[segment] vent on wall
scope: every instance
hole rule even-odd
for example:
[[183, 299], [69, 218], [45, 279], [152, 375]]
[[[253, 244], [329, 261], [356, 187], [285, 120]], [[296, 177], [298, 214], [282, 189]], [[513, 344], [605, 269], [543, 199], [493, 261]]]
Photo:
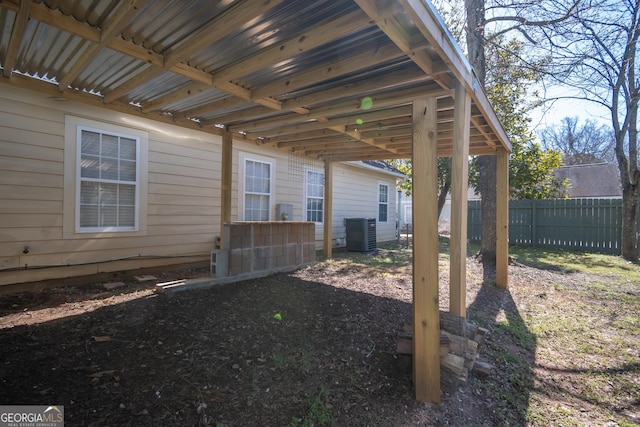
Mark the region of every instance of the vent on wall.
[[370, 252], [375, 250], [377, 245], [376, 238], [376, 218], [346, 218], [346, 229], [347, 251], [365, 252]]

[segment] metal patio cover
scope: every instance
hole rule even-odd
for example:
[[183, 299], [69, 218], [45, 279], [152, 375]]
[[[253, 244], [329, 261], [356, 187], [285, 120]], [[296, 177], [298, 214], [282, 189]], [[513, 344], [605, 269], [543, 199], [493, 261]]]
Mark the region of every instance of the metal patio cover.
[[422, 0], [328, 0], [324, 1], [240, 0], [126, 0], [54, 0], [40, 1], [0, 0], [0, 58], [4, 83], [35, 90], [55, 99], [71, 99], [176, 125], [221, 135], [225, 127], [236, 140], [243, 140], [330, 161], [410, 158], [412, 154], [412, 99], [423, 96], [437, 97], [438, 156], [451, 156], [455, 81], [460, 81], [472, 99], [469, 154], [494, 154], [499, 146], [510, 152], [510, 143], [471, 68], [431, 4]]

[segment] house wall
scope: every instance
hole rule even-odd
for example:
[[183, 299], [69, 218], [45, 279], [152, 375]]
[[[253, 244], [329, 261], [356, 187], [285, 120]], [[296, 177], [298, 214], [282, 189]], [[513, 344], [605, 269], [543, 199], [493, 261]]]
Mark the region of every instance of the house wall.
[[[334, 190], [332, 232], [334, 243], [338, 246], [345, 246], [346, 232], [344, 218], [376, 217], [377, 242], [393, 241], [396, 237], [397, 195], [395, 177], [385, 174], [354, 166], [349, 163], [342, 163], [334, 165]], [[387, 223], [378, 221], [378, 184], [387, 184], [389, 188], [388, 217]]]
[[[221, 137], [73, 102], [55, 100], [31, 91], [4, 86], [0, 95], [0, 285], [207, 260], [220, 228]], [[75, 228], [75, 143], [74, 130], [77, 123], [98, 126], [105, 130], [124, 130], [141, 138], [140, 224], [136, 231], [101, 233], [76, 233]], [[378, 241], [393, 240], [395, 231], [395, 176], [338, 163], [335, 168], [333, 237], [344, 238], [344, 217], [377, 216], [377, 183], [389, 183], [389, 223], [378, 225]], [[272, 159], [274, 167], [275, 188], [272, 202], [293, 204], [293, 221], [304, 221], [304, 183], [290, 178], [290, 160], [287, 153], [272, 148], [234, 141], [232, 196], [232, 221], [242, 220], [242, 184], [237, 177], [243, 160], [246, 156]], [[323, 225], [316, 223], [316, 249], [322, 249]], [[318, 161], [317, 169], [323, 171], [323, 164]], [[276, 215], [272, 208], [271, 219]]]
[[[198, 261], [211, 251], [220, 219], [220, 173], [221, 139], [217, 136], [175, 127], [69, 101], [56, 101], [34, 92], [3, 86], [0, 98], [0, 268], [0, 285], [23, 282]], [[77, 119], [87, 124], [96, 123], [105, 128], [116, 125], [146, 138], [142, 150], [140, 224], [138, 231], [111, 233], [75, 233], [75, 153], [69, 147], [72, 122]], [[28, 254], [23, 253], [25, 245], [29, 247]], [[66, 267], [41, 268], [62, 265]]]

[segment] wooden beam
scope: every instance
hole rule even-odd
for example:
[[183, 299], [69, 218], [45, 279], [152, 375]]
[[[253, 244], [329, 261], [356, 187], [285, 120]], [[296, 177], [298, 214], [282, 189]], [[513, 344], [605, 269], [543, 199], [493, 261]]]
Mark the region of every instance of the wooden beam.
[[327, 128], [306, 132], [301, 132], [286, 134], [284, 135], [266, 138], [263, 142], [265, 144], [275, 144], [278, 146], [286, 146], [284, 145], [280, 145], [281, 143], [292, 142], [298, 142], [308, 140], [326, 139], [328, 137], [330, 138], [335, 136], [342, 135], [342, 133], [339, 133], [329, 128]]
[[142, 111], [146, 113], [147, 112], [155, 111], [173, 102], [176, 102], [191, 96], [197, 95], [213, 88], [210, 84], [196, 82], [189, 84], [184, 87], [168, 93], [165, 95], [144, 104]]
[[232, 135], [226, 128], [222, 135], [222, 150], [221, 161], [222, 165], [221, 188], [221, 211], [220, 234], [220, 239], [221, 249], [228, 249], [224, 247], [224, 224], [231, 222], [232, 188], [232, 163], [233, 141]]
[[[335, 116], [347, 114], [352, 115], [366, 114], [369, 110], [364, 110], [361, 105], [361, 99], [352, 99], [313, 109], [307, 115], [291, 114], [260, 119], [254, 115], [245, 117], [252, 120], [242, 124], [229, 126], [232, 130], [239, 131], [250, 132], [257, 129], [271, 129], [283, 125], [298, 124], [307, 120], [328, 118], [330, 120]], [[396, 90], [391, 90], [377, 94], [371, 97], [373, 101], [372, 111], [378, 111], [381, 109], [391, 107], [397, 107], [402, 103], [410, 104], [417, 94], [423, 94], [435, 97], [446, 96], [450, 96], [450, 91], [442, 89], [433, 83], [427, 83]]]
[[16, 62], [17, 54], [23, 38], [25, 29], [29, 19], [31, 4], [33, 3], [29, 0], [22, 0], [20, 3], [20, 8], [16, 15], [9, 42], [3, 63], [3, 75], [7, 78], [11, 77], [12, 72]]
[[374, 0], [355, 0], [360, 7], [397, 46], [404, 53], [410, 58], [429, 76], [444, 89], [448, 89], [452, 87], [451, 79], [447, 75], [443, 73], [447, 68], [442, 61], [438, 58], [434, 61], [426, 50], [420, 49], [415, 49], [415, 46], [425, 46], [428, 44], [423, 40], [415, 40], [408, 34], [404, 30], [394, 15], [402, 12], [392, 7], [379, 11], [377, 2]]
[[399, 0], [403, 8], [415, 23], [418, 29], [423, 35], [429, 45], [433, 47], [440, 57], [449, 67], [454, 76], [464, 84], [466, 91], [470, 94], [475, 105], [487, 119], [489, 124], [507, 151], [511, 152], [511, 143], [495, 113], [483, 89], [479, 87], [479, 83], [476, 78], [470, 65], [448, 30], [439, 17], [437, 12], [431, 3], [420, 0]]
[[[190, 36], [188, 40], [182, 42], [179, 46], [175, 47], [164, 57], [162, 67], [167, 70], [192, 78], [190, 67], [184, 66], [181, 62], [231, 33], [239, 27], [246, 25], [282, 2], [282, 0], [246, 0], [224, 12], [195, 33]], [[204, 79], [195, 78], [196, 82], [144, 106], [144, 112], [154, 111], [172, 102], [187, 98], [206, 89], [214, 86], [212, 76], [207, 72]], [[138, 85], [146, 84], [158, 74], [150, 73], [147, 80], [139, 79]], [[247, 100], [250, 95], [248, 90], [243, 91]], [[238, 96], [237, 92], [231, 90], [228, 92]], [[219, 89], [223, 90], [230, 88], [226, 86]]]
[[332, 258], [332, 212], [333, 190], [333, 163], [329, 161], [325, 161], [325, 165], [324, 174], [325, 178], [324, 191], [324, 207], [323, 211], [324, 215], [323, 222], [323, 254], [325, 258]]
[[[105, 103], [112, 103], [137, 87], [150, 81], [165, 71], [165, 60], [162, 55], [128, 41], [115, 37], [107, 41], [106, 47], [118, 52], [129, 56], [151, 66], [120, 86], [105, 95]], [[94, 43], [99, 43], [101, 39], [101, 34], [100, 30], [89, 25], [78, 21], [72, 17], [64, 15], [56, 10], [52, 10], [42, 4], [31, 3], [31, 18], [80, 37]], [[195, 81], [193, 84], [202, 83], [214, 86], [211, 74], [184, 63], [178, 63], [167, 68], [172, 72]], [[223, 82], [214, 87], [246, 100], [251, 100], [251, 94], [249, 90], [229, 82]], [[267, 106], [275, 103], [276, 109], [280, 109], [279, 104], [275, 100], [261, 99], [254, 102]], [[18, 11], [19, 7], [5, 0], [0, 0], [0, 6]]]
[[[243, 123], [250, 120], [255, 117], [263, 117], [267, 116], [267, 118], [273, 117], [278, 118], [284, 116], [281, 114], [274, 114], [274, 110], [268, 107], [251, 105], [247, 108], [241, 109], [219, 116], [214, 117], [214, 118], [202, 121], [203, 125], [207, 126], [219, 124], [228, 125], [232, 131], [241, 131], [241, 128], [236, 128], [231, 124], [238, 122]], [[285, 112], [283, 113], [291, 117], [299, 118], [300, 114]]]
[[437, 403], [441, 402], [440, 387], [440, 368], [439, 345], [440, 330], [439, 317], [438, 249], [437, 174], [437, 103], [435, 98], [420, 98], [413, 101], [413, 216], [415, 220], [413, 226], [413, 346], [413, 366], [415, 394], [418, 401]]
[[[369, 25], [368, 21], [360, 11], [355, 11], [338, 19], [320, 24], [316, 28], [311, 28], [304, 34], [298, 34], [282, 42], [268, 48], [260, 50], [259, 52], [229, 66], [216, 70], [212, 76], [211, 85], [218, 87], [240, 77], [296, 55], [300, 53], [314, 48], [330, 41], [352, 33]], [[185, 99], [197, 93], [201, 89], [196, 82], [155, 101], [145, 108], [149, 111], [156, 110], [170, 103]], [[278, 101], [258, 96], [255, 102], [259, 104], [266, 104], [268, 109], [281, 110], [282, 106]], [[171, 66], [175, 59], [185, 57], [182, 53], [176, 50], [176, 54], [166, 66]], [[231, 121], [222, 121], [221, 124], [231, 123]]]
[[221, 100], [190, 109], [180, 113], [177, 113], [173, 115], [176, 120], [181, 120], [191, 118], [197, 118], [212, 112], [236, 107], [246, 103], [244, 99], [232, 96], [221, 99]]
[[[292, 92], [298, 89], [309, 86], [315, 83], [333, 78], [379, 64], [402, 56], [404, 54], [394, 45], [390, 43], [385, 45], [379, 46], [372, 50], [358, 53], [352, 56], [334, 61], [329, 65], [324, 64], [313, 69], [283, 78], [253, 90], [252, 96], [256, 98], [271, 96]], [[305, 96], [307, 104], [311, 103], [311, 96]], [[298, 101], [295, 106], [305, 105], [305, 103]], [[293, 105], [293, 101], [286, 104]], [[344, 86], [339, 89], [344, 91]]]
[[364, 138], [359, 132], [355, 131], [351, 131], [347, 130], [345, 126], [334, 126], [329, 128], [337, 132], [342, 133], [365, 143], [374, 147], [383, 148], [393, 153], [396, 151], [392, 148], [382, 147], [373, 139], [369, 138]]
[[382, 88], [386, 89], [393, 86], [400, 87], [409, 84], [432, 84], [434, 89], [440, 91], [440, 87], [432, 83], [424, 75], [421, 70], [409, 69], [390, 73], [374, 78], [360, 80], [332, 88], [288, 99], [283, 102], [283, 108], [288, 109], [292, 109], [302, 106], [309, 107], [318, 104], [338, 99], [343, 99], [347, 97], [379, 94]]
[[264, 49], [225, 68], [216, 71], [213, 76], [213, 84], [225, 81], [230, 81], [246, 75], [280, 61], [288, 59], [302, 53], [370, 26], [368, 18], [357, 9], [338, 18], [318, 25], [308, 32], [296, 35], [286, 40]]
[[169, 68], [185, 60], [233, 32], [244, 26], [249, 26], [257, 18], [280, 4], [283, 0], [246, 0], [237, 2], [210, 22], [197, 31], [190, 35], [190, 37], [169, 53], [165, 58], [165, 68]]
[[59, 87], [60, 91], [65, 91], [68, 87], [82, 72], [108, 43], [112, 39], [120, 32], [123, 26], [127, 24], [138, 11], [139, 8], [143, 7], [147, 0], [131, 0], [121, 2], [104, 21], [100, 33], [100, 38], [98, 42], [93, 44], [83, 52], [81, 58], [76, 61], [71, 68], [59, 81]]
[[509, 235], [508, 231], [509, 217], [509, 173], [508, 169], [509, 163], [509, 155], [504, 148], [498, 148], [496, 155], [497, 166], [496, 175], [497, 184], [496, 193], [496, 283], [499, 288], [504, 289], [508, 289], [508, 239]]
[[362, 124], [351, 124], [347, 125], [347, 129], [362, 132], [392, 128], [397, 127], [411, 126], [412, 120], [410, 116], [404, 117], [390, 118], [386, 118], [377, 121], [365, 122], [364, 119]]
[[381, 154], [360, 154], [356, 153], [347, 155], [348, 154], [332, 154], [312, 156], [312, 157], [320, 159], [327, 161], [338, 162], [353, 161], [376, 160], [406, 159], [411, 158], [411, 153], [404, 153], [392, 154], [381, 152]]
[[385, 129], [368, 131], [361, 131], [361, 137], [375, 140], [380, 139], [398, 137], [404, 136], [411, 137], [412, 133], [412, 129], [409, 125], [404, 127], [394, 127], [389, 129]]
[[451, 199], [451, 216], [450, 255], [450, 296], [449, 309], [450, 313], [462, 317], [466, 317], [466, 262], [467, 240], [467, 219], [468, 177], [470, 128], [471, 100], [464, 87], [459, 81], [455, 83], [455, 104], [453, 130], [453, 144]]
[[332, 143], [311, 144], [305, 145], [298, 145], [291, 147], [291, 151], [296, 152], [303, 152], [308, 153], [313, 151], [317, 153], [321, 153], [326, 154], [334, 152], [343, 153], [350, 149], [356, 149], [362, 152], [363, 148], [363, 144], [357, 140], [352, 142]]
[[[265, 138], [291, 133], [310, 131], [324, 129], [333, 126], [355, 124], [358, 117], [365, 123], [369, 123], [382, 120], [387, 118], [404, 117], [410, 117], [411, 113], [411, 105], [403, 105], [403, 106], [370, 112], [363, 112], [357, 115], [351, 115], [337, 118], [333, 118], [323, 122], [317, 121], [310, 121], [288, 125], [279, 126], [273, 129], [273, 133], [265, 134]], [[247, 134], [253, 134], [261, 131], [248, 131]], [[263, 134], [267, 132], [262, 131]]]
[[350, 148], [344, 148], [337, 146], [334, 148], [321, 149], [317, 149], [313, 147], [302, 150], [305, 154], [311, 155], [328, 154], [334, 153], [335, 154], [346, 154], [350, 153], [359, 154], [375, 154], [383, 152], [388, 155], [392, 155], [396, 153], [394, 153], [385, 151], [383, 148], [368, 146], [362, 144], [358, 147]]
[[151, 65], [122, 84], [104, 95], [103, 97], [105, 104], [109, 104], [121, 98], [139, 86], [158, 76], [164, 72], [163, 68]]

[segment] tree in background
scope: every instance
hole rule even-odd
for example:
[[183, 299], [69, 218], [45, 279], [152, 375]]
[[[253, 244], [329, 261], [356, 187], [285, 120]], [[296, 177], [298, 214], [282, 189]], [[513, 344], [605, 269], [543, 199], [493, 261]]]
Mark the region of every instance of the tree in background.
[[[522, 45], [519, 40], [532, 40], [528, 33], [528, 29], [542, 29], [543, 34], [547, 29], [563, 23], [576, 11], [576, 4], [582, 0], [512, 0], [508, 2], [502, 2], [498, 0], [464, 0], [464, 9], [466, 13], [465, 28], [467, 55], [481, 86], [487, 90], [489, 98], [495, 109], [503, 96], [509, 96], [508, 86], [501, 84], [492, 87], [489, 74], [501, 80], [502, 75], [486, 62], [492, 57], [488, 50], [495, 49], [514, 58], [511, 62], [530, 74], [527, 78], [531, 84], [540, 80], [543, 66], [548, 64], [549, 56], [544, 54], [536, 58], [528, 54], [526, 59], [522, 54]], [[482, 198], [482, 225], [481, 254], [486, 277], [491, 277], [485, 272], [495, 267], [496, 236], [496, 158], [492, 156], [480, 156], [475, 164], [479, 175], [477, 182]], [[514, 153], [512, 158], [524, 167], [514, 169], [526, 170], [527, 162], [519, 162], [520, 156], [529, 153], [542, 158], [546, 155], [555, 156], [552, 152], [543, 152], [534, 142], [528, 130], [528, 120], [525, 119], [527, 130], [522, 141], [514, 141]], [[518, 117], [509, 115], [514, 111], [507, 111], [506, 116], [496, 111], [511, 139], [518, 139], [518, 130], [522, 123], [518, 123]], [[459, 17], [461, 0], [436, 0], [436, 7], [440, 6], [446, 17], [452, 18]], [[552, 180], [546, 184], [539, 187], [540, 190], [548, 190], [551, 195], [558, 186]], [[523, 80], [516, 80], [515, 88], [522, 93], [526, 93], [526, 87], [518, 86]], [[532, 189], [520, 191], [519, 196], [526, 197], [532, 196]], [[506, 35], [516, 31], [519, 38], [504, 39]], [[522, 99], [517, 99], [515, 105], [521, 106]], [[453, 25], [454, 31], [460, 26]], [[512, 119], [514, 128], [509, 125]], [[549, 157], [550, 164], [555, 162]]]
[[[542, 148], [536, 141], [535, 135], [530, 128], [531, 120], [527, 114], [532, 106], [528, 99], [537, 94], [531, 94], [529, 88], [544, 76], [540, 71], [546, 66], [546, 59], [524, 63], [524, 43], [516, 39], [506, 40], [505, 35], [497, 35], [490, 38], [491, 42], [485, 46], [487, 71], [486, 78], [486, 86], [487, 95], [512, 144], [509, 172], [510, 186], [510, 197], [514, 199], [540, 199], [564, 197], [566, 183], [557, 179], [553, 173], [562, 163], [560, 152], [552, 148]], [[484, 197], [483, 189], [481, 182], [479, 161], [475, 159], [470, 170], [470, 181], [476, 190]]]
[[[438, 160], [438, 213], [438, 217], [440, 217], [448, 195], [451, 185], [451, 157], [440, 157]], [[397, 169], [408, 177], [398, 188], [406, 194], [404, 195], [411, 196], [412, 194], [412, 160], [401, 159], [399, 160], [391, 160], [390, 163]]]
[[543, 38], [540, 47], [546, 49], [547, 54], [556, 58], [549, 70], [549, 77], [556, 80], [557, 84], [573, 88], [575, 94], [572, 98], [591, 101], [609, 109], [615, 145], [614, 150], [618, 165], [623, 195], [622, 234], [622, 257], [634, 261], [638, 259], [637, 237], [638, 233], [636, 224], [640, 199], [640, 173], [638, 158], [638, 107], [640, 99], [640, 79], [637, 73], [638, 40], [640, 35], [640, 2], [636, 0], [584, 0], [571, 16], [571, 20], [558, 27], [552, 37]]
[[[637, 49], [640, 32], [640, 0], [511, 0], [507, 3], [496, 0], [464, 0], [467, 16], [467, 36], [468, 56], [481, 84], [488, 68], [483, 58], [485, 48], [492, 43], [492, 37], [501, 36], [514, 31], [527, 43], [527, 58], [550, 59], [542, 70], [548, 82], [555, 81], [558, 86], [574, 89], [574, 95], [562, 97], [591, 101], [609, 109], [615, 144], [614, 152], [618, 165], [623, 193], [622, 256], [629, 260], [638, 260], [636, 220], [640, 203], [640, 176], [637, 141], [638, 104], [640, 99], [640, 80], [637, 76]], [[483, 214], [496, 212], [489, 193], [489, 200], [483, 207]], [[492, 166], [481, 168], [481, 173], [486, 173], [486, 179], [491, 179]], [[495, 221], [483, 221], [483, 241], [485, 238], [485, 224], [492, 228]], [[535, 59], [522, 62], [536, 70]], [[486, 244], [482, 242], [483, 251], [493, 245], [494, 239]], [[440, 0], [456, 7], [458, 0]], [[492, 191], [492, 185], [486, 185], [487, 190]]]
[[[535, 141], [535, 137], [530, 128], [530, 119], [526, 116], [530, 106], [527, 101], [529, 87], [540, 79], [542, 74], [536, 70], [542, 67], [543, 63], [523, 64], [522, 54], [523, 44], [516, 40], [506, 41], [504, 36], [497, 35], [487, 47], [487, 69], [486, 86], [487, 94], [512, 143], [513, 150], [510, 163], [510, 196], [515, 199], [536, 199], [562, 197], [566, 185], [555, 178], [552, 172], [561, 165], [560, 153], [551, 149], [542, 149]], [[442, 212], [451, 184], [451, 158], [438, 158], [438, 215]], [[441, 1], [436, 3], [436, 7], [440, 6], [447, 23], [456, 37], [463, 36], [462, 25], [456, 22], [462, 15], [448, 3], [446, 8]], [[494, 156], [474, 157], [471, 162], [469, 182], [476, 192], [485, 195], [480, 185], [480, 170], [481, 158], [494, 158]], [[486, 256], [489, 267], [495, 267], [495, 183], [492, 187], [494, 196], [493, 201], [493, 246], [491, 252], [493, 256]], [[393, 160], [392, 165], [411, 178], [411, 161], [403, 160]], [[411, 195], [411, 179], [403, 183], [400, 187], [407, 195]], [[491, 242], [491, 238], [486, 238], [484, 242]], [[483, 219], [485, 210], [483, 206]]]
[[588, 119], [580, 126], [578, 117], [564, 117], [559, 125], [546, 127], [539, 132], [543, 148], [561, 151], [564, 165], [574, 165], [598, 163], [615, 161], [615, 137], [611, 128], [605, 125], [599, 125], [593, 120]]
[[[480, 83], [486, 89], [488, 97], [512, 142], [513, 150], [511, 158], [510, 178], [513, 198], [530, 198], [559, 197], [565, 184], [556, 181], [550, 172], [562, 164], [558, 152], [541, 149], [529, 128], [530, 120], [527, 116], [528, 88], [542, 79], [544, 68], [548, 65], [549, 57], [544, 55], [537, 58], [523, 55], [525, 46], [520, 39], [505, 37], [511, 30], [526, 35], [521, 28], [531, 25], [535, 27], [561, 22], [567, 18], [572, 7], [561, 0], [545, 2], [516, 0], [506, 4], [497, 1], [491, 2], [484, 0], [464, 0], [466, 15], [466, 29], [467, 55]], [[471, 177], [481, 195], [482, 222], [481, 255], [486, 278], [490, 276], [485, 272], [494, 270], [496, 261], [496, 156], [480, 156], [473, 170], [477, 170], [477, 178]], [[531, 13], [535, 8], [534, 19], [525, 19], [523, 13]], [[487, 18], [487, 3], [490, 12]]]

